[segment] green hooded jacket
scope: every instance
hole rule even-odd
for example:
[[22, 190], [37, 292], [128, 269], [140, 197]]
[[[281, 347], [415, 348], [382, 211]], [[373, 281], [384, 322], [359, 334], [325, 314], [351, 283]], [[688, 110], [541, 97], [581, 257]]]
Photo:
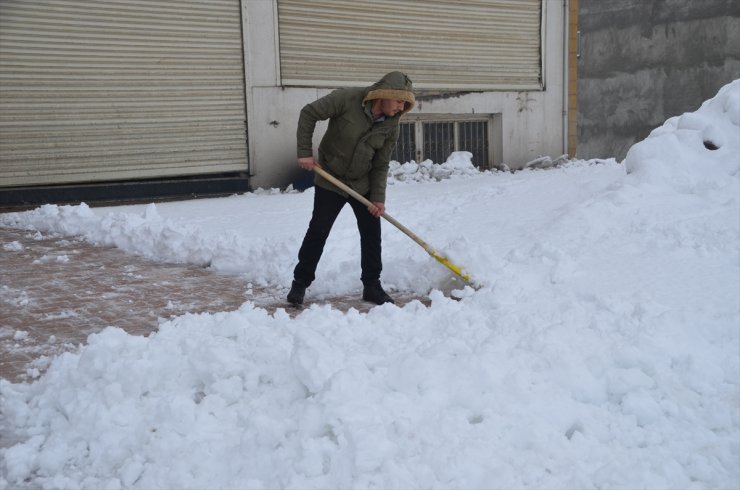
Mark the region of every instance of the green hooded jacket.
[[[312, 139], [317, 121], [329, 119], [329, 123], [318, 149], [318, 163], [327, 171], [372, 202], [385, 202], [385, 194], [390, 157], [399, 136], [399, 121], [401, 116], [413, 108], [415, 101], [411, 82], [405, 74], [395, 71], [387, 74], [371, 87], [338, 89], [304, 107], [300, 113], [297, 132], [297, 158], [313, 157]], [[378, 99], [405, 100], [404, 110], [396, 115], [374, 124], [371, 112], [372, 101]], [[346, 195], [317, 173], [314, 177], [315, 185]]]

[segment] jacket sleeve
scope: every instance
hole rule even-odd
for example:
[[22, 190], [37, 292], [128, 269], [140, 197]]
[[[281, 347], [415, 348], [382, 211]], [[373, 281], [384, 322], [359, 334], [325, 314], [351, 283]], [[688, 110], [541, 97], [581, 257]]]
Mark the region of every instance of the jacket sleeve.
[[316, 124], [319, 120], [326, 120], [339, 114], [343, 111], [344, 99], [341, 95], [341, 89], [338, 89], [325, 96], [320, 98], [315, 101], [304, 106], [300, 113], [297, 128], [297, 157], [301, 158], [313, 156], [313, 149], [312, 140]]
[[399, 128], [395, 127], [389, 134], [383, 146], [374, 155], [369, 176], [370, 183], [369, 200], [372, 202], [381, 202], [385, 204], [387, 180], [389, 168], [389, 162], [399, 136]]

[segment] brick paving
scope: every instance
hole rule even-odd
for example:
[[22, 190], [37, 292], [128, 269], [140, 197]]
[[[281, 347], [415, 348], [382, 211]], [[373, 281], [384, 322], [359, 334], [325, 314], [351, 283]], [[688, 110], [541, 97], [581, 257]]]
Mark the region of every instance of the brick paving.
[[[288, 291], [251, 288], [241, 277], [221, 274], [200, 267], [177, 264], [164, 264], [129, 255], [116, 248], [94, 246], [78, 238], [52, 236], [30, 231], [0, 228], [0, 376], [14, 382], [27, 381], [43, 370], [48, 357], [85, 343], [87, 336], [109, 326], [117, 326], [134, 335], [147, 335], [157, 329], [160, 320], [187, 313], [233, 311], [248, 299], [272, 312], [279, 307], [285, 307], [284, 294]], [[354, 297], [333, 297], [325, 301], [344, 311], [353, 308], [366, 313], [373, 305]], [[425, 299], [406, 294], [393, 294], [399, 305], [415, 299], [428, 303]], [[293, 316], [298, 310], [286, 309]]]

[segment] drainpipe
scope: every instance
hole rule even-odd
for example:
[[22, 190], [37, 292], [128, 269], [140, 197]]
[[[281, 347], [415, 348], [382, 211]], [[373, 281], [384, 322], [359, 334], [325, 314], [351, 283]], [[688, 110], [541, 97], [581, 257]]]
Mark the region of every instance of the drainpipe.
[[251, 65], [250, 52], [251, 47], [248, 41], [249, 31], [248, 14], [246, 0], [239, 0], [240, 17], [241, 39], [242, 61], [242, 70], [244, 93], [245, 134], [246, 144], [246, 174], [248, 183], [255, 174], [252, 144], [250, 140], [250, 132], [253, 127], [251, 111], [252, 104], [251, 91], [251, 80], [248, 74], [248, 71]]
[[563, 41], [562, 45], [563, 53], [563, 79], [562, 102], [562, 106], [563, 150], [561, 154], [568, 154], [568, 78], [569, 69], [568, 48], [569, 27], [568, 4], [568, 0], [563, 0]]

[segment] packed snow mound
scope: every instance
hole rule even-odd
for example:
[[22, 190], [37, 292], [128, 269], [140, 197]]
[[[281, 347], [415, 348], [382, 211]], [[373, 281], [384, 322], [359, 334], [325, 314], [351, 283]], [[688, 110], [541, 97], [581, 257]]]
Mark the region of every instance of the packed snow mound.
[[418, 164], [414, 160], [402, 164], [396, 161], [391, 161], [389, 168], [388, 183], [393, 184], [404, 182], [430, 182], [453, 178], [468, 177], [478, 175], [481, 173], [472, 163], [472, 153], [465, 151], [457, 151], [452, 153], [444, 163], [436, 164], [428, 159]]
[[704, 102], [697, 111], [670, 118], [662, 126], [657, 128], [644, 140], [632, 146], [626, 156], [624, 163], [628, 173], [637, 175], [643, 182], [658, 183], [670, 183], [680, 190], [691, 192], [698, 187], [730, 175], [737, 175], [740, 168], [740, 78], [721, 88], [715, 97]]

